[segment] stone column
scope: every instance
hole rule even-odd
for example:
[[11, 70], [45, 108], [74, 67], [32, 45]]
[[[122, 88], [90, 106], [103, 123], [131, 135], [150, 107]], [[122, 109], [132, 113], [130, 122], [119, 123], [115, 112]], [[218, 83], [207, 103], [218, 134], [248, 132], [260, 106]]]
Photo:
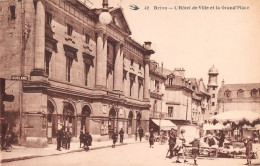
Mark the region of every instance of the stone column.
[[35, 64], [34, 69], [38, 71], [44, 71], [45, 69], [44, 65], [45, 53], [45, 12], [42, 0], [37, 2], [36, 17], [35, 35]]
[[143, 93], [144, 91], [144, 97], [143, 95], [144, 100], [149, 100], [150, 96], [149, 92], [150, 86], [150, 79], [149, 70], [150, 58], [151, 54], [154, 54], [154, 52], [151, 48], [151, 42], [145, 42], [144, 47], [146, 49], [144, 61], [144, 89]]
[[143, 98], [145, 99], [149, 99], [149, 96], [150, 82], [149, 69], [150, 55], [145, 55], [144, 66], [144, 89], [143, 87], [144, 91], [143, 89], [144, 94]]
[[97, 46], [96, 69], [96, 86], [99, 87], [106, 87], [106, 83], [107, 67], [107, 38], [104, 34], [99, 32], [97, 35]]
[[119, 41], [116, 45], [116, 54], [114, 68], [114, 90], [117, 91], [122, 91], [122, 87], [123, 71], [123, 47], [121, 43]]

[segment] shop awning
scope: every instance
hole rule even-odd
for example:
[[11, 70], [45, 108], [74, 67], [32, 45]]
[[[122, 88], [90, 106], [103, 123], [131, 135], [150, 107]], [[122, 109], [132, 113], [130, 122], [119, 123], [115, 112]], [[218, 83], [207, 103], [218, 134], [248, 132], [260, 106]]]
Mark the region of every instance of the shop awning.
[[173, 128], [177, 129], [177, 126], [169, 120], [162, 120], [156, 119], [152, 119], [153, 122], [158, 126], [160, 126], [160, 129], [165, 130], [171, 130], [169, 129]]

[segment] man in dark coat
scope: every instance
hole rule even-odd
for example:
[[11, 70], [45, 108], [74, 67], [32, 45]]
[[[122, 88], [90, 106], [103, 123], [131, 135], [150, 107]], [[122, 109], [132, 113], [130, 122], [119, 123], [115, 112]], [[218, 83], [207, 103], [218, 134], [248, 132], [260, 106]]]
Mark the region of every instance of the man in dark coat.
[[154, 136], [153, 129], [151, 129], [150, 132], [149, 140], [150, 148], [153, 148], [154, 142]]
[[192, 152], [195, 166], [196, 164], [197, 166], [197, 157], [199, 154], [200, 145], [200, 141], [198, 137], [195, 137], [193, 141], [188, 144], [192, 144]]
[[120, 139], [120, 143], [123, 143], [124, 131], [122, 127], [120, 131], [119, 130]]
[[171, 128], [170, 132], [169, 133], [169, 150], [170, 154], [169, 158], [171, 159], [173, 156], [173, 150], [176, 144], [177, 135], [176, 130], [177, 129]]
[[62, 127], [59, 131], [58, 129], [57, 136], [57, 150], [61, 151], [61, 142], [63, 138], [63, 129]]
[[251, 137], [249, 136], [245, 139], [244, 144], [246, 148], [246, 155], [247, 163], [244, 165], [251, 165], [251, 157], [253, 150]]
[[85, 139], [86, 143], [85, 141], [85, 144], [87, 148], [88, 150], [90, 145], [91, 147], [92, 145], [92, 136], [88, 133], [90, 132], [86, 132]]
[[117, 141], [118, 135], [117, 131], [112, 134], [113, 145], [112, 143], [112, 148], [115, 148], [115, 145]]
[[66, 144], [66, 149], [70, 150], [68, 149], [70, 149], [70, 145], [72, 134], [69, 129], [68, 127], [66, 134], [65, 132], [66, 136], [65, 134]]
[[80, 140], [80, 147], [81, 149], [81, 145], [82, 143], [84, 148], [85, 145], [84, 140], [86, 139], [84, 137], [86, 136], [83, 134], [83, 130], [82, 132], [81, 130], [79, 138]]
[[141, 143], [142, 139], [144, 132], [141, 126], [138, 130], [140, 141]]

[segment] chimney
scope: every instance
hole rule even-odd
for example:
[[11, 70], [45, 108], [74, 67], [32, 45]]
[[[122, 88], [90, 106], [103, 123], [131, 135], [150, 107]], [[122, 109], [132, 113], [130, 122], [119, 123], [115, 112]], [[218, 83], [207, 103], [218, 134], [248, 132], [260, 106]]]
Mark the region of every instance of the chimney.
[[147, 50], [151, 50], [151, 45], [152, 43], [148, 41], [143, 43], [146, 43], [144, 44], [144, 48]]
[[180, 75], [180, 76], [184, 78], [185, 76], [185, 69], [183, 68], [175, 68], [175, 72], [176, 70]]

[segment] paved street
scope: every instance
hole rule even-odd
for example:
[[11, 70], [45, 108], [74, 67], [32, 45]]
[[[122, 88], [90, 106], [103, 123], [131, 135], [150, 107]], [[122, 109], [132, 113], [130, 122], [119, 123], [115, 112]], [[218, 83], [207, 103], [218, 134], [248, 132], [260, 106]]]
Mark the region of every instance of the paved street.
[[[161, 165], [165, 166], [180, 165], [193, 165], [193, 160], [189, 158], [189, 163], [183, 164], [184, 163], [179, 164], [175, 163], [176, 158], [171, 159], [165, 158], [167, 150], [167, 145], [160, 145], [156, 143], [154, 148], [149, 148], [147, 141], [146, 143], [136, 144], [132, 144], [124, 146], [113, 148], [107, 148], [103, 149], [79, 152], [72, 153], [55, 156], [37, 158], [25, 160], [17, 161], [6, 163], [1, 163], [5, 166], [17, 165], [22, 166], [37, 166], [45, 165], [43, 166], [63, 165], [68, 166], [75, 165], [79, 166], [83, 165], [96, 166], [147, 166], [157, 166]], [[233, 166], [241, 166], [247, 162], [243, 159], [199, 159], [198, 162], [199, 166], [220, 166], [224, 165]]]

